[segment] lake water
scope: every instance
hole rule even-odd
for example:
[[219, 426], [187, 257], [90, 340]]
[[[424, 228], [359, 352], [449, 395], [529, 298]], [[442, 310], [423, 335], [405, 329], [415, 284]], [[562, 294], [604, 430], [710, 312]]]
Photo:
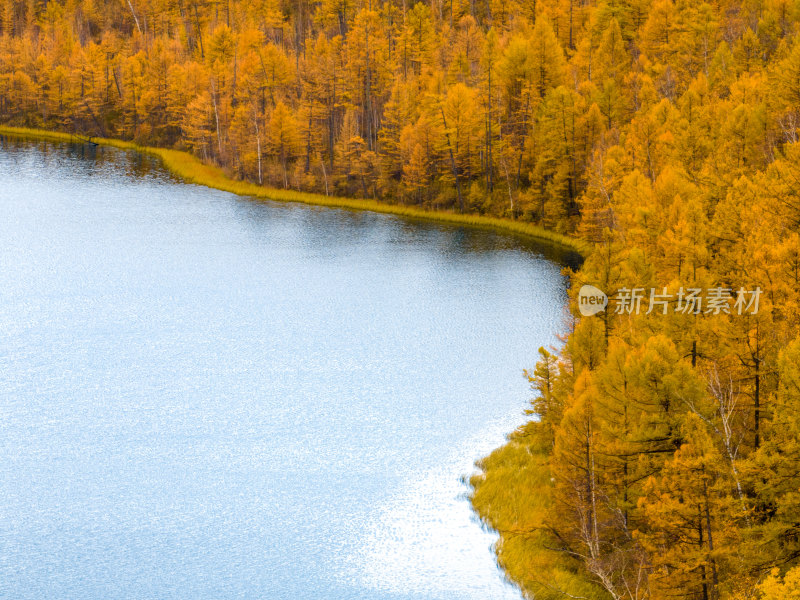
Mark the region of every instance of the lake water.
[[152, 159], [116, 149], [4, 141], [0, 145], [0, 598], [199, 598], [486, 600], [519, 598], [497, 570], [490, 547], [495, 538], [475, 521], [459, 478], [521, 421], [530, 393], [520, 371], [533, 366], [537, 347], [555, 342], [566, 297], [559, 262], [569, 258], [513, 237], [374, 214], [252, 200], [174, 180]]

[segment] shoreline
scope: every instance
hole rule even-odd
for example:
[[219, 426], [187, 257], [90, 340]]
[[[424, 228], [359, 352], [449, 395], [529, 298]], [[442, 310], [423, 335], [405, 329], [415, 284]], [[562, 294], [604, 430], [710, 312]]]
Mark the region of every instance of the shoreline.
[[[591, 243], [550, 231], [534, 224], [495, 217], [428, 210], [371, 200], [363, 200], [271, 188], [244, 181], [231, 180], [220, 168], [206, 164], [189, 152], [146, 146], [122, 140], [103, 138], [86, 138], [67, 133], [0, 125], [0, 135], [22, 139], [74, 143], [90, 143], [143, 153], [158, 158], [169, 173], [185, 183], [196, 184], [256, 199], [283, 202], [297, 202], [310, 205], [396, 215], [401, 217], [495, 231], [499, 233], [522, 236], [560, 249], [575, 252], [585, 259], [591, 251]], [[493, 552], [496, 563], [511, 584], [523, 592], [530, 590], [530, 582], [504, 559], [503, 553], [498, 551], [508, 539], [504, 534], [503, 516], [491, 506], [475, 500], [477, 478], [482, 474], [473, 471], [468, 478], [470, 491], [468, 499], [471, 510], [486, 527], [495, 534], [500, 545]], [[489, 463], [516, 451], [515, 432], [505, 442], [480, 459], [480, 463]], [[482, 476], [496, 478], [501, 468], [483, 472]]]
[[[534, 224], [496, 217], [456, 213], [439, 210], [426, 210], [399, 204], [391, 204], [375, 200], [364, 200], [272, 188], [230, 178], [218, 167], [207, 164], [188, 152], [150, 146], [141, 146], [133, 142], [110, 138], [85, 137], [62, 132], [0, 125], [0, 135], [27, 140], [41, 140], [66, 143], [89, 143], [138, 152], [158, 158], [167, 171], [181, 181], [256, 199], [280, 202], [296, 202], [308, 205], [390, 214], [406, 218], [494, 231], [506, 234], [522, 236], [563, 250], [575, 252], [585, 259], [593, 248], [589, 242], [554, 232]], [[498, 552], [504, 542], [509, 543], [502, 516], [491, 504], [487, 505], [476, 498], [478, 480], [487, 477], [496, 478], [503, 467], [470, 473], [466, 480], [469, 488], [468, 500], [470, 508], [486, 528], [497, 536], [496, 547], [492, 552], [497, 565], [509, 583], [523, 594], [531, 589], [529, 581], [506, 561], [502, 551]], [[515, 435], [517, 430], [509, 433], [506, 441], [477, 461], [483, 464], [492, 463], [518, 451], [519, 443]], [[530, 426], [523, 423], [520, 428]]]
[[184, 151], [139, 145], [132, 142], [110, 138], [82, 137], [72, 134], [47, 130], [0, 125], [0, 134], [16, 138], [45, 140], [76, 143], [91, 143], [144, 153], [159, 158], [166, 169], [173, 175], [187, 183], [197, 184], [243, 196], [248, 196], [260, 199], [285, 202], [298, 202], [304, 204], [388, 214], [404, 217], [492, 230], [520, 235], [576, 252], [584, 259], [592, 251], [588, 242], [551, 231], [535, 224], [496, 217], [470, 214], [462, 214], [440, 210], [428, 210], [369, 199], [358, 199], [273, 188], [230, 178], [219, 168], [205, 163], [193, 155]]

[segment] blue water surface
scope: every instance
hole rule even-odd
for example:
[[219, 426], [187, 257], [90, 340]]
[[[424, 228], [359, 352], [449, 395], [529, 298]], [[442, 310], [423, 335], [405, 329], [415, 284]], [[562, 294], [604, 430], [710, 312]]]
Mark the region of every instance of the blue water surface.
[[0, 596], [10, 598], [264, 598], [280, 600], [507, 599], [520, 597], [497, 570], [490, 547], [495, 538], [475, 521], [458, 478], [520, 422], [531, 392], [520, 371], [533, 366], [537, 347], [555, 342], [566, 296], [559, 255], [513, 237], [374, 214], [253, 200], [173, 180], [150, 158], [119, 150], [5, 140], [0, 146]]

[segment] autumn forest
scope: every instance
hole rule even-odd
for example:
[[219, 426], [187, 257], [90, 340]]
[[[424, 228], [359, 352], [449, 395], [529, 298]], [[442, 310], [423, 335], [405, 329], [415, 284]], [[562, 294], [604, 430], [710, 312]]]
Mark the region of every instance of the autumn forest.
[[[485, 522], [500, 534], [498, 562], [530, 598], [777, 600], [800, 596], [800, 388], [800, 2], [796, 0], [525, 0], [318, 0], [2, 0], [0, 15], [0, 123], [133, 141], [137, 144], [184, 150], [240, 179], [271, 187], [524, 221], [588, 242], [594, 248], [579, 271], [570, 273], [572, 303], [561, 347], [533, 349], [528, 377], [534, 392], [530, 421], [483, 462], [472, 480], [472, 503]], [[732, 311], [613, 311], [582, 318], [575, 296], [584, 283], [612, 293], [624, 289], [761, 289], [759, 309], [743, 315]]]

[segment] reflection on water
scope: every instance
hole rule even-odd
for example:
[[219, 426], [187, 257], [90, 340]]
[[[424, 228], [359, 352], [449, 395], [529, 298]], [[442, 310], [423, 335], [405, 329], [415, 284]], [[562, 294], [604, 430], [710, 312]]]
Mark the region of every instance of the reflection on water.
[[496, 570], [486, 568], [486, 552], [495, 539], [494, 534], [476, 532], [476, 519], [466, 499], [467, 485], [454, 477], [453, 473], [469, 473], [474, 455], [485, 455], [502, 443], [509, 423], [501, 421], [487, 427], [452, 450], [449, 456], [420, 476], [405, 482], [391, 499], [383, 504], [362, 538], [363, 548], [353, 556], [353, 571], [357, 580], [373, 590], [408, 597], [467, 598], [480, 597], [490, 591], [493, 598], [519, 599], [519, 593], [510, 585], [498, 586]]
[[[531, 366], [538, 346], [554, 341], [565, 299], [559, 263], [546, 260], [544, 250], [515, 237], [388, 216], [258, 201], [176, 182], [149, 157], [98, 147], [0, 141], [0, 595], [20, 598], [222, 598], [416, 599], [518, 598], [504, 582], [491, 557], [492, 536], [479, 528], [463, 495], [460, 477], [520, 421], [529, 393], [521, 369]], [[547, 256], [557, 262], [570, 259], [549, 249]]]

